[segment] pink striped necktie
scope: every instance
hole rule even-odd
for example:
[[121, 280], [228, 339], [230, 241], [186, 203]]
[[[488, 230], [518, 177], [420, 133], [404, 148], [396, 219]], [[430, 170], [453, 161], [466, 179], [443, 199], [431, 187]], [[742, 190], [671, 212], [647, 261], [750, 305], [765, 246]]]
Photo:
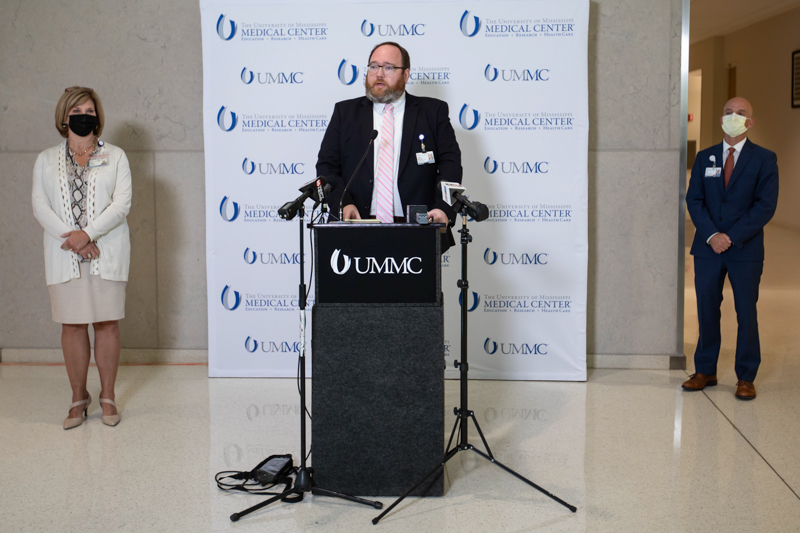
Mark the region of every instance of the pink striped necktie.
[[394, 159], [394, 125], [393, 104], [386, 104], [383, 117], [380, 149], [378, 162], [376, 216], [383, 223], [392, 223], [394, 219], [394, 205], [393, 196], [394, 188], [393, 181]]

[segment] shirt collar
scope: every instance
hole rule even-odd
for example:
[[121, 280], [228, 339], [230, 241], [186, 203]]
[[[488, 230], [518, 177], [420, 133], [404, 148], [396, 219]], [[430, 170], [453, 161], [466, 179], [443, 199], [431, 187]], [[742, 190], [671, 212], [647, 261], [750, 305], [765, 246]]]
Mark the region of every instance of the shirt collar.
[[[397, 100], [393, 102], [388, 102], [393, 105], [395, 115], [404, 110], [404, 106], [406, 101], [406, 95], [405, 90]], [[373, 107], [374, 111], [380, 115], [383, 115], [385, 108], [386, 103], [373, 103]]]
[[735, 153], [740, 153], [743, 147], [747, 140], [747, 136], [744, 139], [735, 145], [729, 145], [723, 138], [723, 153], [727, 152], [732, 146], [735, 150]]

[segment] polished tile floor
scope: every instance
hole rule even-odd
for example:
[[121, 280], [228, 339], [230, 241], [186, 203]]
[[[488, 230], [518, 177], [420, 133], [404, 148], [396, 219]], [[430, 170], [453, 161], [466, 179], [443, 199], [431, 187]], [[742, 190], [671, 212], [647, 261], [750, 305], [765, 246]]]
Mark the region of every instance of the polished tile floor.
[[[202, 532], [206, 531], [329, 532], [387, 531], [396, 532], [674, 532], [800, 532], [800, 336], [797, 325], [800, 314], [800, 277], [792, 265], [800, 256], [799, 234], [770, 226], [760, 314], [764, 360], [756, 383], [759, 398], [749, 403], [734, 399], [733, 351], [736, 325], [730, 296], [724, 301], [724, 334], [719, 386], [695, 394], [681, 391], [684, 371], [591, 370], [586, 383], [472, 381], [471, 406], [497, 458], [579, 509], [574, 514], [471, 452], [461, 452], [447, 466], [445, 497], [406, 500], [377, 526], [370, 524], [376, 510], [315, 495], [295, 505], [279, 504], [231, 524], [228, 515], [260, 501], [260, 497], [223, 493], [213, 484], [213, 474], [223, 469], [249, 470], [268, 455], [283, 452], [299, 457], [298, 398], [294, 379], [208, 379], [206, 366], [127, 366], [120, 369], [117, 396], [123, 419], [117, 428], [104, 427], [96, 400], [84, 425], [66, 432], [60, 426], [70, 399], [68, 383], [63, 366], [0, 365], [0, 532]], [[697, 332], [693, 290], [686, 291], [686, 349], [691, 355]], [[446, 415], [449, 426], [458, 397], [458, 382], [446, 382]], [[95, 368], [90, 369], [90, 391], [96, 396], [100, 389]], [[687, 282], [691, 288], [691, 260], [687, 260]]]

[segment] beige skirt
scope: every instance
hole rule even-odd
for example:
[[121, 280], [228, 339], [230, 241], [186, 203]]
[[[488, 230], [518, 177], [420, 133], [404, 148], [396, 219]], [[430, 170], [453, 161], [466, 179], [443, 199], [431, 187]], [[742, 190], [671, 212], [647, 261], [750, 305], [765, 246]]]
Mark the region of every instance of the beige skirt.
[[53, 322], [65, 324], [87, 324], [99, 322], [119, 320], [124, 318], [124, 313], [127, 282], [104, 280], [100, 276], [90, 275], [90, 263], [81, 261], [80, 266], [81, 277], [67, 282], [48, 286], [50, 294]]

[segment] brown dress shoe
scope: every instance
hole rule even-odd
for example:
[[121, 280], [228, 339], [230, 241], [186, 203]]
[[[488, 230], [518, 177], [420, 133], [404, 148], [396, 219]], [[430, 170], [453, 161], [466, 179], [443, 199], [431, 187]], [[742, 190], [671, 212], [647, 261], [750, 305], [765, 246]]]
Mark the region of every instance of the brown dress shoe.
[[753, 400], [756, 396], [756, 391], [753, 382], [739, 381], [737, 383], [737, 389], [735, 394], [736, 398], [743, 400]]
[[717, 385], [717, 379], [716, 375], [705, 375], [700, 373], [692, 374], [689, 379], [682, 384], [682, 389], [689, 391], [698, 391], [702, 390], [707, 386], [712, 386]]

